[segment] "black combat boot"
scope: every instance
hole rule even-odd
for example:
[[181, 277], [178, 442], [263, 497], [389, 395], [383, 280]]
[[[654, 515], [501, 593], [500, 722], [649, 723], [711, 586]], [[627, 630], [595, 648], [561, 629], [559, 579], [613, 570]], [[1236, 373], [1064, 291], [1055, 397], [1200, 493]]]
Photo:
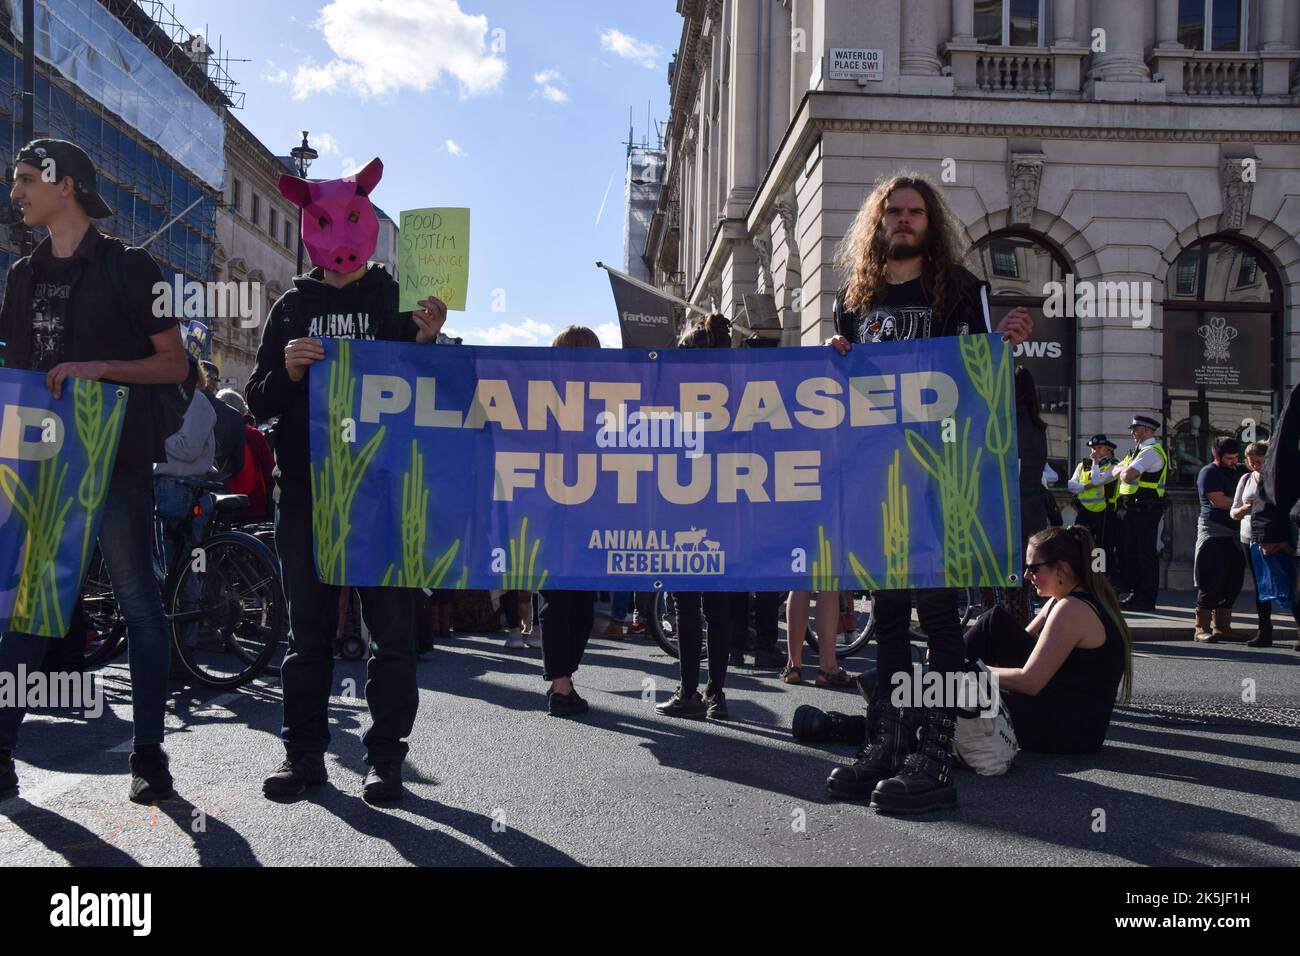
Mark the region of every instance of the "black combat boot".
[[955, 709], [927, 708], [923, 710], [920, 746], [905, 759], [901, 770], [891, 777], [880, 780], [871, 797], [870, 807], [882, 813], [909, 814], [956, 806], [957, 796], [953, 776], [955, 760], [954, 746], [957, 714]]
[[852, 765], [837, 767], [826, 780], [827, 795], [840, 800], [865, 800], [869, 798], [880, 781], [898, 772], [904, 760], [916, 748], [916, 715], [914, 710], [895, 707], [886, 697], [877, 697], [868, 709], [866, 740]]

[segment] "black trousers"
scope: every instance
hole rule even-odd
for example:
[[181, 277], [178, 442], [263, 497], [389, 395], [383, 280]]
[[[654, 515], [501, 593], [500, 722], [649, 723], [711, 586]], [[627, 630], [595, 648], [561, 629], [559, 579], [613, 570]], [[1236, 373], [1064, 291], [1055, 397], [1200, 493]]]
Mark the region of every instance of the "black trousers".
[[755, 651], [775, 651], [779, 635], [779, 611], [785, 596], [783, 592], [754, 592]]
[[943, 674], [963, 670], [964, 651], [956, 591], [952, 589], [920, 589], [915, 591], [905, 590], [890, 590], [873, 592], [876, 623], [878, 687], [892, 688], [894, 674], [912, 675], [910, 620], [914, 594], [921, 627], [926, 636], [930, 654], [929, 669]]
[[[328, 708], [333, 676], [333, 644], [337, 628], [340, 588], [320, 583], [315, 570], [310, 490], [286, 485], [282, 487], [276, 534], [277, 550], [282, 566], [290, 623], [289, 648], [282, 665], [283, 709], [282, 739], [289, 755], [324, 753], [329, 743]], [[418, 708], [416, 610], [416, 592], [410, 589], [359, 587], [362, 617], [371, 634], [372, 653], [368, 662], [365, 695], [373, 722], [362, 738], [370, 764], [404, 759], [409, 747], [405, 741], [412, 731]]]
[[[1088, 529], [1092, 536], [1096, 545], [1105, 551], [1107, 547], [1107, 540], [1108, 520], [1111, 515], [1110, 509], [1106, 509], [1099, 512], [1091, 512], [1076, 504], [1076, 523]], [[1109, 570], [1109, 554], [1107, 557]]]
[[1197, 587], [1196, 607], [1201, 610], [1232, 608], [1241, 590], [1244, 581], [1245, 565], [1240, 541], [1235, 538], [1217, 537], [1204, 540], [1196, 550], [1194, 560], [1194, 577]]
[[703, 623], [707, 619], [708, 671], [707, 693], [711, 695], [723, 690], [727, 671], [728, 656], [732, 646], [742, 647], [744, 631], [747, 626], [748, 592], [678, 592], [673, 595], [677, 615], [682, 691], [688, 696], [698, 689], [700, 661], [704, 638]]
[[594, 625], [594, 608], [596, 596], [595, 591], [569, 591], [548, 589], [540, 592], [540, 621], [544, 668], [543, 677], [549, 681], [572, 676], [577, 670]]
[[1123, 529], [1123, 563], [1125, 584], [1133, 589], [1136, 600], [1153, 603], [1157, 600], [1159, 592], [1159, 559], [1157, 547], [1157, 539], [1160, 519], [1163, 512], [1163, 504], [1128, 505], [1126, 517], [1117, 522]]

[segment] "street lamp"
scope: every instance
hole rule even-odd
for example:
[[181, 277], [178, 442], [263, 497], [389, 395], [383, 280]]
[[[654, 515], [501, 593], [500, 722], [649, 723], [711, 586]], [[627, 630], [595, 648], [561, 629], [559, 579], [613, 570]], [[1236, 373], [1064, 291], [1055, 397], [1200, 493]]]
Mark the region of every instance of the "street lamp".
[[[311, 164], [319, 155], [317, 151], [308, 144], [308, 131], [302, 131], [302, 143], [290, 151], [291, 156], [297, 165], [299, 176], [305, 179]], [[299, 206], [299, 221], [296, 274], [301, 274], [303, 267], [303, 244], [301, 232], [303, 211]]]

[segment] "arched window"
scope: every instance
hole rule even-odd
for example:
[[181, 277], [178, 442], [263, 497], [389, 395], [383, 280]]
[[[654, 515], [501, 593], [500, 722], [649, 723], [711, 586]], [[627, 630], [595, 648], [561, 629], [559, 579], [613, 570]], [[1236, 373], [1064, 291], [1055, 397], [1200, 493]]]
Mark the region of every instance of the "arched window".
[[1050, 293], [1052, 283], [1064, 284], [1067, 273], [1072, 271], [1063, 254], [1036, 234], [1012, 229], [986, 236], [976, 244], [972, 271], [991, 286], [990, 307], [994, 324], [1010, 310], [1022, 305], [1029, 311], [1035, 324], [1034, 338], [1016, 347], [1016, 363], [1027, 367], [1034, 378], [1044, 420], [1048, 426], [1048, 462], [1063, 480], [1073, 471], [1074, 427], [1074, 394], [1076, 363], [1076, 327], [1071, 317], [1044, 317], [1042, 306]]
[[1164, 412], [1166, 440], [1171, 454], [1170, 484], [1193, 484], [1201, 467], [1211, 460], [1211, 446], [1216, 437], [1232, 436], [1249, 440], [1268, 438], [1278, 411], [1282, 302], [1280, 279], [1268, 261], [1248, 245], [1230, 237], [1210, 237], [1182, 251], [1168, 272], [1164, 305]]

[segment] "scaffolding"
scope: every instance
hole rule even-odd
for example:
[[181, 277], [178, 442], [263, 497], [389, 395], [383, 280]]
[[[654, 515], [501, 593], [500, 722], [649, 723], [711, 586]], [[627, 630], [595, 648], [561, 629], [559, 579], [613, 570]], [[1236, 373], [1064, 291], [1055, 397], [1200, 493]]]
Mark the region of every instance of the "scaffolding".
[[[225, 51], [222, 37], [218, 35], [215, 47], [209, 42], [210, 31], [206, 23], [202, 33], [191, 31], [177, 19], [174, 9], [161, 0], [117, 0], [118, 5], [124, 3], [138, 7], [194, 65], [221, 94], [228, 109], [243, 109], [245, 95], [229, 72], [229, 64], [249, 60], [232, 58]], [[114, 3], [108, 3], [109, 8], [113, 9]]]

